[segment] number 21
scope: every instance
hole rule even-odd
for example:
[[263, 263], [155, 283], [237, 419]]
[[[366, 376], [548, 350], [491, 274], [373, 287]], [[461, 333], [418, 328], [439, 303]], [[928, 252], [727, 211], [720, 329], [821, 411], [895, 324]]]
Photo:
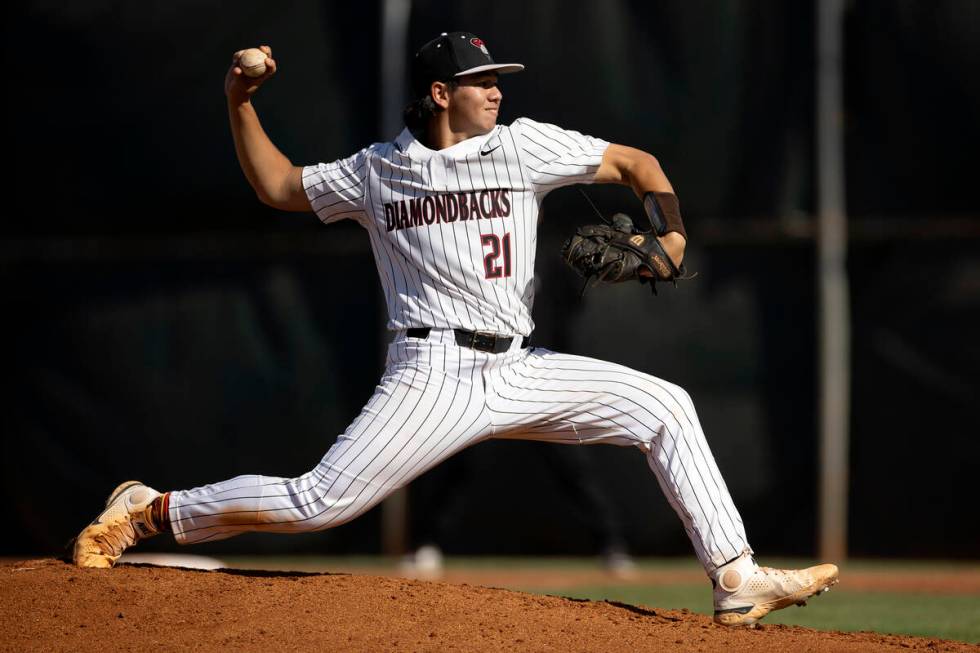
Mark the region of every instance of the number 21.
[[[492, 279], [511, 276], [511, 233], [507, 233], [501, 238], [494, 234], [485, 234], [481, 235], [481, 243], [484, 248], [490, 247], [491, 251], [484, 256], [485, 278]], [[503, 259], [503, 266], [498, 265], [497, 262], [502, 253]]]

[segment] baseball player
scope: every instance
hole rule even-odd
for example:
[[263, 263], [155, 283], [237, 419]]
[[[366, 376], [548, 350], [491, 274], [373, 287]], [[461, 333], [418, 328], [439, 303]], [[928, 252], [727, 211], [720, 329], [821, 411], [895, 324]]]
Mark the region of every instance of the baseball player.
[[[642, 201], [657, 235], [633, 233], [616, 224], [629, 238], [586, 259], [616, 259], [600, 274], [607, 280], [630, 266], [632, 279], [676, 279], [687, 240], [673, 188], [653, 155], [524, 117], [498, 126], [502, 97], [497, 76], [524, 70], [520, 63], [495, 64], [483, 40], [465, 31], [442, 34], [421, 47], [411, 64], [414, 100], [405, 111], [406, 128], [392, 142], [374, 143], [345, 159], [296, 167], [266, 136], [250, 98], [278, 69], [267, 46], [267, 71], [257, 79], [243, 76], [236, 53], [224, 84], [238, 161], [260, 200], [280, 210], [313, 211], [325, 224], [344, 219], [357, 221], [370, 239], [394, 335], [382, 379], [364, 408], [314, 468], [296, 479], [246, 475], [198, 488], [160, 493], [135, 480], [122, 484], [110, 495], [105, 509], [75, 540], [74, 561], [82, 567], [111, 567], [127, 547], [146, 537], [169, 531], [180, 544], [221, 540], [247, 531], [294, 533], [327, 529], [352, 520], [419, 475], [460, 450], [489, 438], [529, 439], [568, 444], [605, 443], [634, 446], [644, 454], [659, 485], [679, 517], [714, 588], [715, 621], [726, 625], [751, 624], [772, 610], [803, 602], [837, 582], [838, 567], [826, 564], [800, 570], [776, 570], [756, 565], [741, 519], [709, 449], [690, 396], [682, 388], [645, 373], [602, 361], [529, 346], [538, 208], [549, 191], [574, 183], [612, 183], [630, 186]], [[594, 241], [598, 231], [580, 232], [566, 254]], [[637, 251], [648, 257], [635, 264]]]

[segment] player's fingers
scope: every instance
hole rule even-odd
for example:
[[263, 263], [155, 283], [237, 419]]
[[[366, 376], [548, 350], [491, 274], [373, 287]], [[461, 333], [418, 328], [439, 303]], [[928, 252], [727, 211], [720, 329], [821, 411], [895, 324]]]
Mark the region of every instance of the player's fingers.
[[261, 45], [260, 44], [259, 49], [266, 53], [267, 57], [271, 57], [272, 53], [271, 47], [270, 47], [266, 45]]
[[244, 51], [245, 50], [238, 50], [233, 54], [232, 61], [233, 63], [237, 63]]
[[277, 65], [274, 59], [270, 58], [266, 60], [267, 75], [276, 72]]

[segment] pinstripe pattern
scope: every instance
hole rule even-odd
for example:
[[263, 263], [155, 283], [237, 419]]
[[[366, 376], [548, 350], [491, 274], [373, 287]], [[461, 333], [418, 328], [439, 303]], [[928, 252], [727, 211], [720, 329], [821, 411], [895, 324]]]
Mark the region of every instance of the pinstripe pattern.
[[[532, 332], [533, 281], [539, 207], [547, 192], [564, 185], [592, 182], [608, 142], [522, 117], [509, 126], [498, 126], [487, 135], [472, 138], [438, 152], [428, 149], [406, 130], [392, 143], [375, 144], [337, 162], [304, 167], [303, 184], [313, 209], [324, 223], [353, 218], [368, 231], [388, 309], [390, 330], [424, 327], [459, 328], [525, 336]], [[422, 224], [404, 225], [412, 206], [458, 204], [465, 197], [468, 218], [442, 215]], [[485, 259], [490, 252], [482, 238], [488, 234], [507, 246], [507, 273], [488, 279]], [[499, 202], [488, 199], [488, 191], [501, 192]], [[473, 205], [479, 205], [478, 220], [473, 218]], [[495, 264], [504, 265], [502, 251]]]
[[749, 548], [742, 523], [711, 455], [688, 394], [676, 385], [612, 363], [535, 348], [494, 355], [457, 346], [450, 331], [434, 330], [425, 342], [400, 336], [389, 347], [388, 364], [378, 389], [360, 414], [313, 470], [295, 479], [248, 476], [171, 495], [170, 511], [175, 538], [183, 543], [217, 540], [246, 531], [301, 532], [330, 528], [350, 520], [377, 504], [382, 498], [461, 449], [491, 437], [536, 440], [570, 444], [609, 443], [640, 448], [666, 497], [680, 518], [700, 560], [709, 572]]
[[743, 525], [709, 449], [688, 394], [678, 386], [612, 363], [536, 349], [533, 354], [514, 364], [493, 371], [488, 401], [495, 423], [507, 424], [507, 430], [499, 429], [496, 436], [579, 444], [606, 443], [637, 446], [646, 453], [648, 462], [668, 500], [679, 516], [702, 562], [719, 565], [735, 557], [748, 547]]
[[[405, 130], [394, 143], [375, 144], [344, 160], [304, 168], [304, 186], [314, 210], [325, 224], [350, 217], [367, 229], [389, 312], [389, 329], [399, 332], [389, 347], [385, 373], [369, 402], [312, 471], [292, 479], [250, 475], [170, 495], [170, 515], [174, 536], [181, 544], [217, 540], [246, 531], [301, 532], [330, 528], [355, 518], [398, 488], [460, 450], [487, 438], [529, 439], [572, 444], [609, 443], [640, 448], [708, 573], [749, 549], [743, 524], [709, 449], [689, 395], [676, 385], [616, 364], [539, 349], [522, 350], [517, 337], [508, 353], [489, 354], [456, 345], [452, 328], [530, 335], [538, 206], [548, 191], [563, 185], [592, 182], [608, 142], [524, 118], [438, 152], [425, 148]], [[406, 337], [405, 328], [432, 327], [425, 341]]]

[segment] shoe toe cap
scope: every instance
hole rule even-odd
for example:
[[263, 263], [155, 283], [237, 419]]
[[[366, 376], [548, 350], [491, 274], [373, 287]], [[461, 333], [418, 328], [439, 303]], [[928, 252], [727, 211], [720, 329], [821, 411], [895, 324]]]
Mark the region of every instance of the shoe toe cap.
[[86, 556], [80, 556], [75, 558], [75, 563], [78, 567], [85, 568], [101, 568], [108, 569], [114, 567], [114, 561], [102, 555], [88, 555]]
[[833, 564], [822, 564], [809, 568], [808, 571], [818, 584], [831, 584], [836, 583], [839, 577], [839, 568]]
[[80, 537], [75, 544], [73, 552], [73, 561], [77, 566], [85, 568], [110, 568], [115, 564], [115, 559], [105, 555], [97, 545]]

